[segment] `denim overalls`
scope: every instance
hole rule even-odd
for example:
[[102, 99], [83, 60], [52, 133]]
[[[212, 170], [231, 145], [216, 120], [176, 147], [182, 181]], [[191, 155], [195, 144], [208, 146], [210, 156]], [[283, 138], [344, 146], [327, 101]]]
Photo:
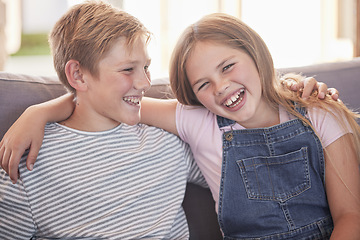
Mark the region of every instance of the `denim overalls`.
[[[218, 211], [219, 223], [224, 235], [224, 239], [304, 239], [329, 239], [333, 228], [333, 224], [327, 201], [324, 184], [325, 172], [323, 149], [319, 139], [311, 128], [298, 119], [294, 119], [268, 128], [235, 130], [223, 133], [223, 159]], [[219, 127], [234, 125], [234, 121], [217, 116]], [[304, 117], [305, 109], [297, 109]]]

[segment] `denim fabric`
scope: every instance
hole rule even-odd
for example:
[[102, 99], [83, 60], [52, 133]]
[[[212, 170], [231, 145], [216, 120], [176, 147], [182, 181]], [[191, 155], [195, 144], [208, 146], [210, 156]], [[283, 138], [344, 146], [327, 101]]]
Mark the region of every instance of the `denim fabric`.
[[[261, 129], [247, 129], [225, 132], [223, 138], [223, 160], [218, 212], [219, 223], [225, 239], [329, 239], [333, 228], [333, 224], [325, 193], [324, 180], [325, 171], [323, 150], [320, 141], [311, 128], [298, 119], [295, 119], [272, 127]], [[218, 116], [218, 124], [220, 128], [234, 124], [233, 121]], [[299, 111], [304, 115], [304, 110]]]

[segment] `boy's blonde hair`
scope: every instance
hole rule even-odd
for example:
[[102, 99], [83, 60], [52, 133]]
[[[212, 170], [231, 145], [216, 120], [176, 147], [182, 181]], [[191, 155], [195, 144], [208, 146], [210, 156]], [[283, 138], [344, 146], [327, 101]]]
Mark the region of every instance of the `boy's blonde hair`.
[[[311, 126], [310, 122], [295, 110], [294, 102], [299, 103], [303, 107], [318, 107], [328, 111], [335, 116], [345, 116], [345, 118], [353, 130], [358, 159], [360, 158], [360, 128], [356, 121], [360, 116], [356, 113], [351, 111], [340, 101], [333, 101], [329, 95], [325, 100], [318, 100], [316, 92], [306, 101], [301, 98], [299, 92], [295, 93], [281, 84], [280, 77], [276, 73], [271, 55], [265, 43], [262, 39], [254, 30], [238, 19], [232, 16], [220, 13], [215, 13], [204, 17], [194, 24], [185, 29], [178, 41], [171, 58], [170, 67], [170, 83], [174, 94], [180, 103], [187, 105], [201, 105], [193, 91], [187, 76], [186, 67], [186, 63], [194, 48], [197, 42], [209, 42], [217, 44], [225, 45], [232, 48], [243, 51], [251, 57], [258, 71], [262, 88], [262, 95], [267, 102], [271, 107], [276, 108], [280, 105], [284, 106], [286, 110]], [[289, 74], [281, 77], [284, 78], [290, 78], [298, 82], [304, 77], [294, 74]], [[338, 118], [340, 124], [345, 127], [345, 123], [343, 118]]]
[[82, 68], [88, 71], [94, 76], [98, 76], [98, 63], [107, 53], [111, 49], [113, 45], [120, 37], [124, 37], [130, 49], [135, 41], [144, 36], [147, 44], [151, 34], [140, 21], [131, 15], [108, 4], [100, 1], [89, 1], [84, 3], [76, 5], [69, 9], [56, 23], [49, 36], [49, 41], [53, 57], [54, 66], [60, 80], [70, 92], [75, 93], [75, 89], [68, 83], [65, 73], [65, 65], [71, 59], [79, 61]]

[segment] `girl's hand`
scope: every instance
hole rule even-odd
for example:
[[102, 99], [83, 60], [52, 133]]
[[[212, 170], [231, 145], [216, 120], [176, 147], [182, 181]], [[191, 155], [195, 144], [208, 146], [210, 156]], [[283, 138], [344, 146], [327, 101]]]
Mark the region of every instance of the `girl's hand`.
[[10, 177], [13, 183], [16, 183], [18, 176], [18, 167], [21, 157], [27, 149], [30, 149], [27, 158], [27, 169], [32, 170], [34, 164], [38, 153], [41, 146], [44, 135], [44, 129], [46, 121], [45, 122], [38, 118], [31, 118], [36, 115], [34, 107], [29, 107], [22, 115], [9, 129], [4, 136], [0, 144], [0, 165], [7, 173]]
[[44, 138], [44, 129], [47, 122], [55, 122], [67, 119], [71, 114], [74, 108], [73, 95], [69, 94], [66, 94], [58, 98], [36, 105], [31, 106], [25, 110], [23, 114], [18, 119], [7, 131], [0, 143], [0, 167], [4, 169], [11, 179], [15, 184], [19, 176], [18, 171], [18, 167], [22, 156], [27, 149], [29, 149], [26, 163], [28, 170], [32, 170]]
[[315, 78], [311, 77], [308, 77], [298, 83], [291, 79], [286, 79], [284, 80], [284, 84], [290, 89], [294, 91], [302, 91], [302, 98], [306, 99], [310, 96], [313, 91], [316, 90], [318, 91], [318, 98], [320, 99], [324, 99], [326, 94], [327, 94], [331, 95], [332, 99], [336, 101], [339, 97], [339, 92], [334, 88], [328, 88], [326, 84], [322, 82], [317, 82]]

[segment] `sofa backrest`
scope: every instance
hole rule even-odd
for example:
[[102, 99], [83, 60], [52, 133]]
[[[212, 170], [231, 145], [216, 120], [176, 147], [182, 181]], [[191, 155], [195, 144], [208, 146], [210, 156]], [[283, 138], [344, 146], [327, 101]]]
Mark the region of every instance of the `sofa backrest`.
[[[28, 106], [49, 100], [57, 97], [67, 92], [56, 77], [33, 76], [21, 74], [15, 74], [4, 72], [0, 72], [0, 140], [11, 125]], [[360, 58], [355, 58], [349, 61], [320, 64], [302, 67], [278, 69], [281, 73], [290, 72], [301, 73], [307, 76], [314, 76], [318, 81], [325, 82], [329, 87], [333, 87], [339, 90], [341, 100], [353, 110], [360, 111], [360, 99], [359, 95], [360, 87]], [[162, 79], [155, 79], [151, 88], [147, 93], [147, 96], [161, 98], [173, 97], [166, 78]]]
[[284, 73], [290, 72], [301, 73], [306, 76], [310, 76], [315, 77], [317, 81], [326, 83], [328, 87], [336, 88], [339, 91], [341, 100], [346, 104], [349, 108], [358, 112], [360, 111], [360, 99], [359, 95], [360, 87], [360, 57], [347, 61], [336, 62], [330, 63], [325, 63], [301, 67], [287, 68], [279, 69], [279, 71]]
[[[15, 121], [27, 107], [61, 96], [67, 92], [56, 76], [37, 76], [22, 74], [17, 74], [5, 72], [0, 72], [0, 140], [7, 130]], [[167, 98], [172, 97], [170, 89], [168, 84], [167, 79], [156, 79], [151, 89], [145, 94], [150, 97], [161, 98]]]

